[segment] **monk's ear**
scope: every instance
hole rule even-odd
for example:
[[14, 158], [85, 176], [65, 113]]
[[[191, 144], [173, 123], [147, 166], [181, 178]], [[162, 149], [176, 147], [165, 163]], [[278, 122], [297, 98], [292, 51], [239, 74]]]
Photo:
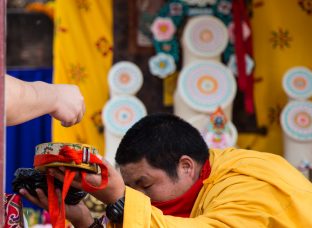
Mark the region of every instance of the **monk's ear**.
[[195, 171], [195, 164], [194, 160], [190, 157], [186, 155], [184, 155], [180, 158], [178, 167], [181, 175], [186, 176], [187, 176], [193, 179], [196, 174]]

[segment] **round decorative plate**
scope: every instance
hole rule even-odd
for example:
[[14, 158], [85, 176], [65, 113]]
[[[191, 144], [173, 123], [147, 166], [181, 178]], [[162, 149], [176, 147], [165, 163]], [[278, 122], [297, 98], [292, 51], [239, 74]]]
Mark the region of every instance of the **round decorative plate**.
[[303, 141], [308, 141], [312, 140], [312, 102], [306, 101], [292, 101], [287, 104], [284, 108], [281, 114], [281, 123], [283, 131], [290, 137], [296, 140]]
[[124, 94], [133, 95], [138, 92], [138, 91], [141, 87], [143, 83], [143, 76], [141, 70], [134, 64], [130, 62], [126, 61], [122, 61], [113, 65], [109, 72], [108, 76], [108, 80], [110, 88], [112, 91], [120, 94]]
[[211, 16], [198, 16], [189, 20], [185, 28], [183, 36], [183, 40], [186, 47], [192, 52], [196, 55], [206, 57], [212, 57], [220, 55], [225, 49], [228, 43], [228, 32], [226, 27], [223, 22], [215, 17]]
[[296, 67], [292, 68], [286, 72], [283, 78], [283, 87], [288, 96], [294, 99], [306, 99], [312, 96], [312, 72], [308, 69], [304, 67]]
[[178, 91], [184, 101], [192, 108], [197, 111], [205, 112], [209, 113], [215, 111], [219, 106], [223, 109], [230, 104], [233, 100], [235, 96], [236, 92], [236, 83], [233, 75], [229, 69], [222, 64], [218, 62], [212, 61], [196, 61], [183, 68], [179, 76], [178, 83]]
[[102, 116], [103, 121], [106, 129], [112, 133], [118, 136], [123, 136], [130, 127], [140, 119], [146, 115], [146, 109], [142, 102], [137, 98], [133, 96], [116, 96], [107, 102], [104, 108]]

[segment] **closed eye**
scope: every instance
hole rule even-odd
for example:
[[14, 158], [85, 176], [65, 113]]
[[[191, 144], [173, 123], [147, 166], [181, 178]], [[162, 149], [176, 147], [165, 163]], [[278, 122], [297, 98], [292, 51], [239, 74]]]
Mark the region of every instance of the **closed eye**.
[[153, 185], [149, 185], [141, 187], [146, 190], [147, 189], [151, 187]]

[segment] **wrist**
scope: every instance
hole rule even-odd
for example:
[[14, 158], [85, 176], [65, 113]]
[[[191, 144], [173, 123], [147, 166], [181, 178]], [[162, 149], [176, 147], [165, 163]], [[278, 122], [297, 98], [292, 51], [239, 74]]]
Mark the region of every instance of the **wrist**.
[[91, 214], [89, 210], [86, 208], [87, 209], [81, 212], [83, 213], [78, 213], [79, 216], [76, 216], [72, 218], [68, 218], [68, 219], [72, 224], [74, 227], [78, 227], [87, 228], [92, 224], [94, 223], [94, 219]]
[[70, 221], [73, 226], [75, 227], [79, 227], [88, 228], [94, 223], [94, 219], [91, 217], [89, 218], [81, 218], [80, 221], [76, 220], [77, 221]]
[[105, 189], [90, 193], [92, 195], [99, 200], [105, 204], [110, 204], [114, 203], [121, 198], [123, 198], [125, 195], [125, 188], [126, 188], [124, 184], [118, 187], [117, 188], [117, 184], [115, 185], [111, 185], [115, 187], [112, 188], [109, 186], [105, 188]]
[[124, 207], [125, 201], [125, 197], [123, 197], [119, 199], [114, 203], [112, 204], [108, 204], [106, 208], [106, 215], [109, 220], [113, 223], [117, 224], [121, 224], [123, 223]]
[[44, 113], [51, 113], [56, 109], [57, 101], [57, 92], [55, 87], [51, 84], [41, 81], [34, 81], [36, 82], [31, 82], [31, 85], [36, 95], [36, 100], [40, 102], [36, 102], [42, 106], [40, 107], [44, 107]]
[[115, 203], [119, 200], [123, 198], [124, 200], [125, 196], [125, 185], [123, 185], [120, 189], [119, 187], [119, 191], [115, 191], [115, 193], [114, 195], [113, 193], [111, 198], [107, 203], [107, 204], [111, 204]]
[[99, 218], [94, 218], [94, 219], [93, 223], [89, 226], [87, 227], [90, 228], [103, 228], [104, 227], [103, 222], [103, 218], [105, 217], [100, 218], [98, 219]]

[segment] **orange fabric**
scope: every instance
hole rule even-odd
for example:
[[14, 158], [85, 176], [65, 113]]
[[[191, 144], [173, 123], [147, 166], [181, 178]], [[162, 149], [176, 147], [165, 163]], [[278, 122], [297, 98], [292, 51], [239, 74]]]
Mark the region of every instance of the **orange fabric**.
[[74, 178], [76, 174], [76, 171], [73, 171], [69, 169], [66, 169], [65, 174], [63, 187], [62, 192], [62, 199], [60, 207], [58, 203], [58, 198], [55, 191], [54, 181], [54, 177], [48, 174], [47, 177], [48, 189], [48, 193], [49, 211], [51, 218], [51, 222], [54, 228], [64, 228], [65, 226], [65, 198], [70, 187], [70, 185]]
[[[77, 172], [80, 172], [66, 167], [62, 193], [62, 198], [61, 205], [58, 204], [58, 198], [55, 191], [54, 181], [54, 177], [48, 174], [47, 176], [48, 190], [49, 211], [51, 218], [52, 225], [56, 228], [65, 227], [65, 205], [64, 201], [71, 184]], [[67, 146], [65, 146], [60, 150], [59, 155], [47, 154], [36, 155], [34, 161], [34, 166], [42, 166], [54, 162], [66, 162], [64, 163], [74, 162], [77, 164], [82, 164], [83, 152], [81, 151], [77, 151]], [[107, 168], [102, 161], [93, 154], [90, 154], [90, 159], [89, 163], [93, 164], [97, 164], [101, 169], [101, 173], [102, 181], [100, 186], [94, 186], [90, 184], [86, 181], [87, 172], [82, 170], [80, 171], [82, 178], [82, 187], [84, 191], [89, 192], [97, 191], [106, 187], [108, 180], [108, 173]]]
[[53, 69], [54, 73], [53, 82], [57, 84], [74, 84], [78, 86], [84, 98], [86, 106], [86, 111], [84, 117], [80, 123], [68, 128], [62, 126], [58, 120], [53, 119], [52, 124], [52, 141], [59, 142], [75, 142], [92, 145], [96, 147], [102, 155], [105, 153], [104, 148], [105, 148], [103, 130], [104, 128], [101, 117], [101, 113], [102, 109], [109, 97], [109, 92], [107, 76], [113, 60], [113, 0], [55, 0], [55, 26], [53, 52]]

